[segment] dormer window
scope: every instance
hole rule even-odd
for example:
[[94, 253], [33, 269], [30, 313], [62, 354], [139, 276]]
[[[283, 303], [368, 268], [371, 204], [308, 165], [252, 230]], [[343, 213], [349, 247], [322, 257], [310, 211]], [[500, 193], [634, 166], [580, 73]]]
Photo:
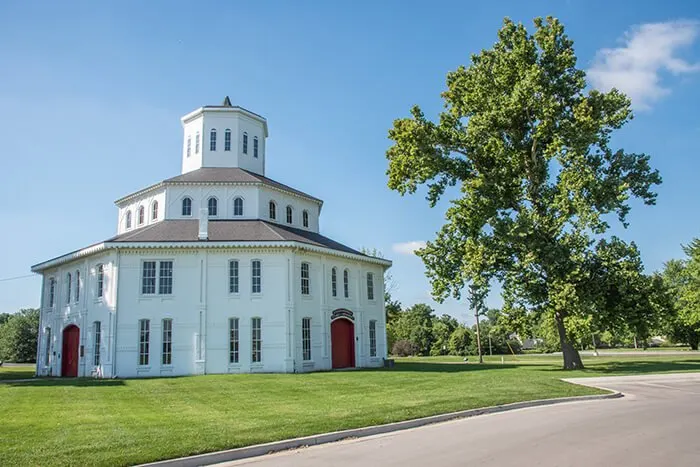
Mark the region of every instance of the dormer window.
[[188, 197], [185, 197], [182, 201], [182, 211], [181, 209], [182, 216], [191, 216], [192, 214], [192, 199]]
[[292, 224], [293, 222], [293, 211], [291, 206], [287, 206], [286, 209], [286, 220], [288, 224]]
[[225, 130], [224, 151], [230, 151], [231, 149], [231, 132], [230, 128]]
[[253, 140], [253, 154], [254, 158], [258, 158], [258, 138], [256, 135]]
[[197, 154], [199, 153], [200, 143], [200, 133], [198, 132], [196, 133], [195, 142], [195, 154]]
[[151, 215], [151, 219], [153, 220], [157, 220], [158, 216], [158, 201], [154, 201], [151, 208], [152, 210]]
[[186, 156], [189, 157], [190, 157], [191, 153], [191, 136], [188, 136], [187, 141], [186, 152]]
[[216, 129], [212, 129], [210, 132], [210, 151], [216, 151], [216, 138], [217, 136]]
[[238, 197], [234, 199], [233, 208], [234, 206], [233, 212], [234, 210], [233, 215], [236, 216], [243, 216], [243, 199], [239, 197]]
[[142, 225], [145, 221], [145, 210], [143, 206], [140, 206], [138, 212], [138, 225]]
[[248, 152], [248, 136], [247, 132], [244, 132], [243, 135], [243, 145], [242, 150], [243, 154], [247, 154]]
[[309, 220], [308, 211], [304, 210], [302, 214], [303, 224], [304, 227], [308, 228], [309, 226]]
[[218, 215], [218, 200], [214, 197], [210, 197], [208, 201], [208, 214], [210, 217], [214, 217]]
[[269, 217], [271, 220], [275, 220], [276, 218], [276, 204], [274, 201], [270, 201], [269, 204]]
[[130, 210], [126, 213], [125, 227], [126, 229], [130, 229], [132, 226], [132, 214]]

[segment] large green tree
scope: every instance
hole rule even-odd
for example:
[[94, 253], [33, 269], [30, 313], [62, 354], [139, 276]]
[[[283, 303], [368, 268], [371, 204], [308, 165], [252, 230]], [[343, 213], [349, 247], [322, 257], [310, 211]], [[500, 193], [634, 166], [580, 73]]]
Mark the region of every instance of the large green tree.
[[589, 315], [597, 298], [590, 293], [592, 255], [609, 227], [607, 214], [614, 214], [625, 227], [631, 197], [639, 197], [646, 205], [656, 202], [652, 186], [661, 182], [658, 172], [651, 169], [648, 156], [611, 148], [610, 136], [632, 118], [629, 99], [616, 89], [606, 93], [586, 89], [585, 72], [577, 68], [573, 45], [559, 20], [535, 18], [535, 31], [531, 35], [524, 26], [506, 19], [492, 48], [472, 56], [470, 65], [447, 74], [447, 89], [442, 95], [445, 107], [436, 123], [428, 119], [418, 106], [413, 107], [410, 118], [397, 119], [388, 134], [393, 144], [387, 152], [389, 187], [403, 194], [414, 193], [418, 187], [427, 183], [427, 199], [433, 207], [449, 187], [459, 184], [459, 193], [446, 212], [447, 221], [434, 240], [418, 251], [426, 266], [435, 299], [458, 298], [467, 284], [472, 305], [481, 310], [492, 280], [501, 281], [507, 307], [524, 309], [531, 314], [551, 316], [563, 350], [564, 368], [570, 369], [584, 366], [568, 335], [567, 318]]
[[668, 321], [665, 329], [674, 340], [687, 343], [693, 350], [697, 350], [700, 342], [700, 239], [694, 239], [689, 245], [682, 247], [687, 256], [684, 260], [671, 260], [665, 264], [662, 276], [671, 296], [675, 312], [673, 319]]
[[10, 315], [5, 322], [0, 325], [0, 361], [9, 361], [19, 363], [35, 362], [36, 358], [38, 329], [39, 327], [39, 310], [31, 308], [29, 309], [22, 309], [17, 313]]

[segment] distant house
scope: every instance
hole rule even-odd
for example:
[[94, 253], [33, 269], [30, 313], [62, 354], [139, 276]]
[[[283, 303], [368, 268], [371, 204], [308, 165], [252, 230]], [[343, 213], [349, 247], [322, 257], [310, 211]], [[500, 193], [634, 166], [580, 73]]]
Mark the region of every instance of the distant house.
[[149, 377], [213, 373], [300, 372], [348, 367], [379, 367], [387, 355], [383, 273], [392, 262], [366, 255], [320, 234], [318, 226], [323, 201], [265, 176], [267, 121], [261, 116], [230, 103], [228, 96], [222, 105], [201, 107], [183, 117], [182, 173], [117, 199], [118, 219], [116, 235], [104, 241], [34, 265], [31, 270], [43, 276], [37, 375], [125, 377]]

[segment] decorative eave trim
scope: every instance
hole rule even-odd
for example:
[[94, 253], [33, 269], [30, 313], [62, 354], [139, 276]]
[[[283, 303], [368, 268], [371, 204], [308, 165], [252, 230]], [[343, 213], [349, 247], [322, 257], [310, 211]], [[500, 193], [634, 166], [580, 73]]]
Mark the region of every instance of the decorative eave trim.
[[260, 115], [239, 106], [228, 107], [218, 106], [202, 106], [181, 117], [181, 122], [183, 125], [198, 117], [206, 112], [219, 113], [239, 113], [247, 117], [262, 123], [264, 127], [265, 137], [269, 136], [268, 126], [266, 118]]
[[249, 249], [271, 249], [290, 248], [317, 253], [326, 254], [362, 262], [376, 264], [386, 268], [391, 267], [392, 262], [385, 259], [341, 251], [319, 246], [293, 241], [275, 241], [271, 242], [247, 241], [225, 241], [221, 242], [199, 241], [189, 241], [185, 242], [105, 242], [66, 254], [42, 263], [37, 264], [31, 267], [31, 271], [37, 273], [49, 268], [61, 265], [79, 258], [95, 254], [106, 250], [115, 249], [191, 249], [195, 248], [218, 249], [242, 248]]
[[165, 183], [161, 181], [158, 183], [145, 188], [138, 191], [125, 196], [115, 201], [114, 204], [118, 206], [118, 207], [125, 202], [141, 196], [149, 192], [165, 187]]

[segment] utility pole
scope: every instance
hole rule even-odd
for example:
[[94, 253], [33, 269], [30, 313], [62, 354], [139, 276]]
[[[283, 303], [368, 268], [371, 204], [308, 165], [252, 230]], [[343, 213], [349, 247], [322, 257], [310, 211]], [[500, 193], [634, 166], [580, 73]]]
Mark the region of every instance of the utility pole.
[[481, 345], [480, 336], [479, 314], [478, 308], [475, 308], [476, 328], [477, 345], [478, 349], [479, 363], [483, 363], [483, 358]]
[[489, 330], [488, 340], [489, 342], [489, 353], [491, 357], [493, 355], [492, 350], [492, 345], [491, 334]]

